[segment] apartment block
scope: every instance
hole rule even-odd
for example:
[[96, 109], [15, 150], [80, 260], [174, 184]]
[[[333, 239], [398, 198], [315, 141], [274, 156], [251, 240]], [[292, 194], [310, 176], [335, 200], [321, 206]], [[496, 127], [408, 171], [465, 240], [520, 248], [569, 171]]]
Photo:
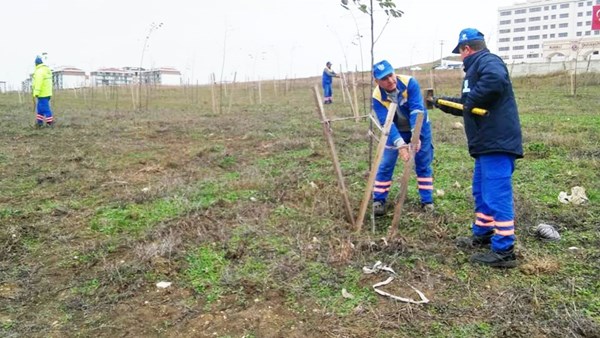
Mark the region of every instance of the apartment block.
[[526, 63], [556, 61], [599, 59], [600, 43], [600, 30], [592, 30], [593, 6], [600, 4], [600, 0], [527, 0], [526, 2], [516, 3], [512, 6], [500, 7], [498, 11], [497, 54], [504, 59], [506, 63]]

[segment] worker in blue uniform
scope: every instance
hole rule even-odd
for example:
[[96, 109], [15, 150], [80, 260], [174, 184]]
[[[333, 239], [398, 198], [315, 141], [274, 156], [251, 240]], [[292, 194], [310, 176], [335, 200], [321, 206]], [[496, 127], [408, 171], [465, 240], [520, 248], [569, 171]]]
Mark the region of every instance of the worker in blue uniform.
[[337, 73], [331, 69], [332, 64], [331, 62], [327, 62], [322, 74], [322, 83], [324, 100], [324, 104], [329, 104], [333, 103], [332, 98], [333, 94], [332, 85], [332, 77], [338, 77]]
[[[463, 80], [461, 97], [446, 97], [445, 99], [464, 104], [462, 110], [436, 104], [438, 100], [434, 98], [434, 104], [447, 113], [463, 117], [469, 152], [475, 161], [472, 183], [472, 193], [474, 200], [475, 220], [472, 225], [472, 237], [458, 238], [458, 244], [463, 247], [489, 247], [490, 251], [471, 255], [471, 263], [495, 267], [510, 268], [517, 266], [516, 256], [514, 252], [515, 230], [512, 179], [516, 159], [523, 157], [521, 129], [517, 106], [508, 70], [503, 60], [488, 50], [482, 33], [473, 28], [467, 28], [460, 31], [458, 43], [453, 52], [460, 55], [464, 65], [465, 76]], [[472, 108], [481, 108], [489, 111], [485, 116], [472, 113]]]
[[[409, 147], [416, 147], [415, 162], [418, 190], [420, 197], [421, 207], [426, 211], [433, 211], [433, 174], [432, 163], [434, 155], [431, 127], [427, 111], [424, 104], [420, 87], [416, 79], [407, 75], [396, 75], [392, 65], [384, 59], [373, 66], [373, 75], [377, 84], [372, 96], [373, 108], [381, 125], [385, 123], [389, 107], [392, 102], [397, 103], [397, 108], [380, 165], [376, 177], [373, 196], [373, 211], [376, 217], [385, 215], [386, 202], [392, 183], [393, 174], [399, 154], [404, 162], [409, 161]], [[420, 135], [420, 141], [417, 145], [410, 144], [413, 130], [416, 123], [417, 115], [420, 111], [424, 114], [422, 127]]]

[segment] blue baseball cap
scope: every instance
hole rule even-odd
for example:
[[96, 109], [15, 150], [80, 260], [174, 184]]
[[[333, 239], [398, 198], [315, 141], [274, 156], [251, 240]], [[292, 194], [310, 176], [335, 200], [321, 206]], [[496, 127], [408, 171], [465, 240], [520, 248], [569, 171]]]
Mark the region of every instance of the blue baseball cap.
[[43, 61], [41, 57], [40, 56], [36, 56], [35, 60], [35, 64], [38, 65], [43, 63]]
[[383, 60], [373, 65], [373, 76], [378, 80], [380, 80], [390, 74], [394, 73], [394, 69], [391, 65], [387, 60]]
[[459, 49], [459, 45], [462, 43], [470, 41], [480, 40], [484, 40], [484, 34], [474, 28], [464, 28], [460, 33], [458, 42], [457, 46], [453, 49], [452, 53], [456, 54], [460, 53]]

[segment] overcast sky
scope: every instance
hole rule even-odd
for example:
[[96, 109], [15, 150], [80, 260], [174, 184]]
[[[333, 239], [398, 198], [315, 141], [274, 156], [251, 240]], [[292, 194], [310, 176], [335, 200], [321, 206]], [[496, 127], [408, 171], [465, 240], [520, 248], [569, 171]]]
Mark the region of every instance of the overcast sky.
[[[4, 1], [0, 13], [0, 79], [14, 89], [33, 71], [35, 55], [47, 52], [50, 64], [56, 66], [73, 66], [88, 72], [104, 67], [126, 67], [175, 67], [182, 72], [184, 81], [207, 83], [211, 73], [230, 82], [237, 71], [237, 81], [320, 75], [326, 61], [332, 61], [337, 72], [341, 65], [345, 68], [370, 69], [370, 25], [368, 16], [356, 10], [348, 11], [341, 7], [339, 0], [168, 0], [96, 0], [92, 1], [70, 0]], [[495, 51], [498, 7], [513, 5], [515, 0], [432, 0], [406, 1], [396, 0], [397, 8], [405, 12], [401, 18], [390, 20], [375, 46], [375, 60], [387, 59], [396, 67], [427, 62], [451, 54], [462, 28], [475, 27], [483, 32], [491, 50]], [[380, 33], [386, 18], [378, 8], [375, 18], [376, 36]], [[162, 25], [147, 37], [153, 23]]]

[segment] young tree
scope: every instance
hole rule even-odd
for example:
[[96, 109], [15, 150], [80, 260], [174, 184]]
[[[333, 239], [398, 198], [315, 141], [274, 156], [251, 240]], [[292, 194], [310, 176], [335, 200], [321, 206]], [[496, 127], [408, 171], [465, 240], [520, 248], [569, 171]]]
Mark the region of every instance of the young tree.
[[[352, 0], [352, 3], [356, 6], [358, 10], [370, 16], [371, 45], [371, 65], [375, 64], [374, 63], [374, 46], [377, 40], [374, 37], [374, 16], [373, 1], [377, 2], [378, 6], [383, 10], [387, 17], [386, 23], [384, 25], [377, 39], [381, 36], [391, 17], [392, 18], [400, 18], [404, 13], [403, 11], [396, 9], [396, 5], [393, 0], [369, 0], [369, 6], [362, 2], [367, 0]], [[349, 4], [349, 0], [341, 0], [341, 6], [346, 9], [350, 11]]]
[[[352, 0], [352, 3], [362, 12], [370, 16], [371, 47], [370, 51], [371, 55], [370, 75], [373, 71], [372, 67], [374, 63], [374, 46], [377, 40], [381, 35], [389, 22], [390, 18], [400, 18], [404, 13], [403, 11], [396, 9], [396, 5], [393, 0], [369, 0], [369, 4], [368, 6], [362, 2], [367, 0]], [[383, 10], [387, 17], [387, 19], [381, 30], [376, 40], [374, 37], [374, 13], [373, 4], [376, 1], [379, 6]], [[369, 137], [369, 156], [368, 160], [369, 166], [369, 170], [371, 170], [373, 146], [373, 139]], [[350, 10], [349, 5], [349, 0], [340, 0], [343, 8]], [[370, 118], [369, 128], [371, 134], [373, 131], [373, 123]], [[373, 90], [374, 79], [371, 75], [371, 93]], [[369, 107], [372, 109], [372, 103], [369, 98], [370, 103]], [[363, 92], [364, 99], [367, 99]], [[370, 218], [373, 222], [373, 217]]]

